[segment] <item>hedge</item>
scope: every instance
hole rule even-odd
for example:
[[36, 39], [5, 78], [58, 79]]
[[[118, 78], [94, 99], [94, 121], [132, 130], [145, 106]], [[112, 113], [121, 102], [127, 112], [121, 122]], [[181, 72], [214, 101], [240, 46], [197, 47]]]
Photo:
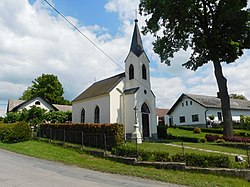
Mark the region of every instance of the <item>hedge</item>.
[[1, 124], [0, 127], [0, 141], [2, 141], [4, 143], [13, 143], [25, 141], [30, 139], [31, 135], [31, 130], [29, 125], [25, 122], [15, 122], [17, 123], [5, 124]]
[[199, 143], [201, 140], [201, 138], [190, 137], [184, 136], [175, 136], [169, 133], [168, 135], [167, 133], [167, 139], [176, 139], [181, 140], [187, 142]]
[[176, 162], [186, 162], [187, 166], [206, 167], [218, 167], [229, 168], [230, 166], [230, 160], [228, 156], [224, 155], [204, 155], [192, 153], [187, 153], [186, 152], [185, 157], [180, 153], [176, 154], [171, 157], [170, 158], [169, 153], [161, 151], [154, 151], [154, 152], [146, 150], [140, 149], [138, 149], [138, 154], [134, 147], [123, 146], [119, 146], [112, 149], [111, 153], [118, 156], [131, 157], [137, 158], [137, 156], [139, 160], [148, 161], [154, 161], [167, 162], [171, 161]]
[[154, 152], [146, 150], [140, 149], [138, 149], [138, 153], [137, 154], [136, 148], [132, 147], [124, 146], [119, 146], [112, 149], [111, 153], [118, 156], [130, 157], [137, 158], [140, 160], [145, 161], [149, 161], [166, 162], [171, 161], [171, 158], [169, 157], [169, 153], [161, 151], [154, 151]]
[[186, 153], [184, 159], [183, 154], [178, 153], [180, 154], [177, 154], [172, 157], [172, 161], [177, 162], [182, 162], [186, 161], [186, 165], [188, 166], [205, 167], [212, 167], [229, 168], [230, 166], [230, 160], [228, 156], [224, 155], [203, 155], [192, 153]]
[[110, 150], [115, 146], [121, 145], [124, 141], [124, 129], [123, 125], [119, 124], [73, 124], [63, 123], [60, 123], [56, 124], [41, 124], [38, 129], [38, 133], [37, 136], [39, 137], [56, 140], [68, 142], [78, 144], [80, 144], [92, 147], [102, 148], [106, 148]]
[[228, 142], [243, 142], [250, 143], [250, 138], [248, 137], [233, 136], [231, 137], [225, 137], [217, 135], [210, 134], [206, 134], [206, 136], [205, 137], [208, 142], [214, 142], [218, 140], [219, 139], [223, 139]]

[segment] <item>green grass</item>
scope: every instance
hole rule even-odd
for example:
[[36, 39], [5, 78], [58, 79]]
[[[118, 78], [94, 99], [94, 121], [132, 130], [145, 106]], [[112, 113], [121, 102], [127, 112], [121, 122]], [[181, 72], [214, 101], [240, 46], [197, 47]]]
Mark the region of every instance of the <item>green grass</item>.
[[132, 166], [119, 163], [95, 157], [85, 154], [81, 154], [72, 149], [68, 149], [50, 144], [44, 142], [34, 141], [28, 141], [14, 144], [8, 144], [0, 143], [0, 148], [34, 157], [60, 162], [65, 163], [63, 164], [73, 165], [94, 170], [111, 173], [140, 177], [172, 183], [179, 184], [187, 185], [197, 187], [204, 186], [202, 187], [221, 186], [225, 187], [234, 186], [240, 186], [242, 187], [249, 186], [249, 184], [246, 180], [231, 177], [211, 175], [212, 174], [204, 174], [181, 171], [164, 170], [147, 167]]
[[[205, 138], [206, 133], [207, 134], [211, 134], [212, 133], [203, 132], [199, 133], [195, 133], [192, 131], [185, 130], [176, 128], [168, 128], [167, 131], [167, 133], [169, 133], [175, 136], [183, 136], [193, 138]], [[217, 134], [220, 135], [222, 134]]]

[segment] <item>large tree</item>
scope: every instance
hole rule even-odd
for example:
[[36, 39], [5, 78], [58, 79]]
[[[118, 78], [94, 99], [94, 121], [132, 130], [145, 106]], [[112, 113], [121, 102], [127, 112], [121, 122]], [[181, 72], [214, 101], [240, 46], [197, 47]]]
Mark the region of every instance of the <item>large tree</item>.
[[42, 74], [42, 76], [37, 77], [33, 82], [32, 80], [32, 85], [26, 89], [20, 99], [27, 100], [28, 100], [36, 96], [40, 96], [54, 104], [70, 104], [70, 102], [65, 99], [64, 99], [63, 95], [64, 93], [62, 85], [57, 78], [58, 77], [52, 74]]
[[149, 32], [154, 34], [157, 37], [155, 42], [153, 43], [155, 52], [159, 54], [161, 61], [169, 65], [170, 65], [170, 58], [174, 58], [174, 53], [182, 49], [186, 50], [191, 47], [192, 53], [188, 61], [183, 64], [186, 68], [194, 70], [209, 62], [213, 62], [215, 76], [217, 81], [219, 91], [218, 94], [221, 100], [222, 111], [224, 122], [224, 136], [233, 136], [233, 129], [229, 98], [227, 86], [227, 80], [224, 76], [222, 70], [221, 62], [232, 63], [243, 54], [243, 50], [250, 47], [249, 12], [245, 7], [247, 6], [247, 0], [158, 0], [140, 0], [140, 13], [150, 17], [146, 21], [146, 26], [143, 31], [144, 35]]

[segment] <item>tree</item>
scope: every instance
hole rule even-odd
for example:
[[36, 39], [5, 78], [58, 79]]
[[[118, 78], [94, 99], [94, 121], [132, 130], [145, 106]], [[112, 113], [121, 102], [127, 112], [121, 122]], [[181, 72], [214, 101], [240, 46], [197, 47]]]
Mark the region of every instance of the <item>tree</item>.
[[28, 100], [36, 96], [40, 96], [54, 104], [70, 104], [70, 102], [64, 99], [63, 95], [64, 93], [62, 85], [57, 78], [58, 77], [52, 74], [41, 74], [43, 75], [38, 77], [33, 81], [32, 82], [33, 84], [25, 90], [23, 94], [19, 99]]
[[249, 19], [250, 15], [248, 10], [244, 9], [247, 5], [247, 0], [163, 0], [159, 1], [149, 0], [141, 0], [139, 5], [140, 13], [151, 17], [146, 22], [146, 26], [143, 31], [143, 34], [152, 33], [157, 37], [155, 42], [153, 43], [155, 52], [159, 54], [161, 61], [169, 65], [170, 65], [170, 58], [174, 58], [174, 53], [182, 49], [186, 50], [191, 47], [192, 53], [188, 61], [182, 65], [186, 67], [186, 68], [194, 70], [209, 62], [213, 63], [215, 75], [219, 91], [219, 98], [220, 96], [224, 123], [224, 137], [233, 136], [233, 128], [229, 97], [227, 87], [227, 79], [223, 76], [221, 62], [232, 63], [243, 54], [243, 50], [250, 47], [250, 28]]
[[235, 94], [233, 93], [228, 96], [233, 99], [247, 100], [247, 98], [243, 95], [239, 94]]

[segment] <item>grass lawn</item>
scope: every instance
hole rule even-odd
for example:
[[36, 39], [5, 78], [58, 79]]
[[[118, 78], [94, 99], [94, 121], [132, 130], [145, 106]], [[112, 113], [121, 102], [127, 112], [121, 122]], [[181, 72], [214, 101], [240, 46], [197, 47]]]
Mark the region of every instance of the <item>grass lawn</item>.
[[[167, 133], [169, 133], [175, 136], [183, 136], [193, 138], [205, 138], [206, 133], [207, 134], [211, 134], [212, 133], [203, 132], [199, 133], [195, 133], [192, 131], [185, 130], [176, 128], [168, 128], [167, 131]], [[221, 134], [217, 134], [220, 135], [221, 137]], [[214, 134], [213, 132], [212, 134]]]
[[147, 167], [132, 166], [119, 163], [95, 157], [85, 154], [81, 154], [74, 150], [61, 147], [50, 144], [44, 142], [34, 141], [27, 141], [23, 142], [14, 144], [5, 144], [0, 142], [0, 148], [34, 157], [60, 162], [65, 163], [63, 164], [73, 165], [94, 170], [111, 173], [140, 177], [172, 183], [199, 187], [201, 186], [205, 187], [218, 186], [238, 186], [245, 187], [249, 186], [249, 182], [242, 179], [232, 178], [234, 177], [219, 176], [208, 174], [203, 174], [180, 171], [164, 170]]

